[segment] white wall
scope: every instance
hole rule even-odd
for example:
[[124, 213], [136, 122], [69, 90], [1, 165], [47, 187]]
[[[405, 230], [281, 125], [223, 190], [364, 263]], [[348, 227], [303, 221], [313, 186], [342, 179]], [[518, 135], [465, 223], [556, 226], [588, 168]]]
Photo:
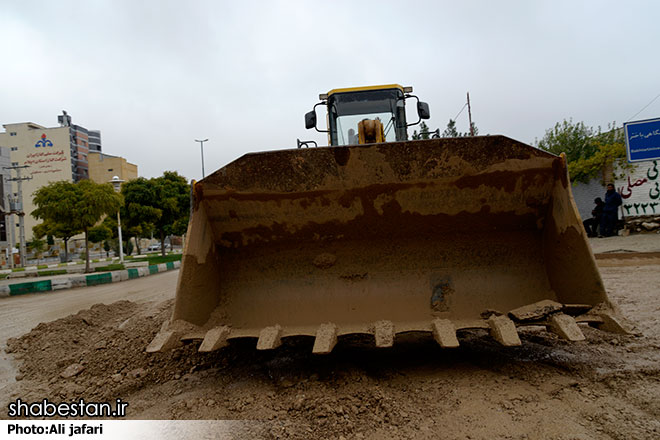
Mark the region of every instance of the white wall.
[[[621, 194], [623, 201], [623, 212], [624, 216], [654, 215], [660, 215], [660, 160], [634, 163], [636, 169], [623, 171], [623, 177], [617, 177], [614, 183], [617, 191]], [[615, 172], [617, 175], [622, 173], [620, 167]]]
[[[625, 169], [619, 165], [615, 166], [615, 175], [614, 184], [616, 189], [621, 195], [623, 200], [622, 211], [623, 216], [628, 217], [647, 215], [660, 215], [660, 160], [634, 163], [632, 169]], [[597, 197], [604, 198], [606, 190], [600, 178], [592, 179], [588, 184], [580, 183], [572, 187], [573, 194], [580, 213], [583, 219], [590, 218], [594, 205], [593, 200]]]
[[601, 178], [593, 179], [588, 183], [579, 183], [571, 188], [581, 217], [584, 220], [592, 217], [591, 212], [595, 206], [594, 201], [595, 198], [599, 197], [603, 200], [606, 190], [605, 186], [601, 182]]

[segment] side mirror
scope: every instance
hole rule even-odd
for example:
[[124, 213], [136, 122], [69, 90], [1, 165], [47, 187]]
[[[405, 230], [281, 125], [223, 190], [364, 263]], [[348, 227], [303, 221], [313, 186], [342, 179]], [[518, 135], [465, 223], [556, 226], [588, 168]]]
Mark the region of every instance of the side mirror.
[[306, 129], [311, 129], [316, 127], [317, 121], [315, 110], [313, 110], [305, 114], [305, 125]]
[[429, 106], [428, 104], [424, 102], [418, 101], [417, 104], [417, 109], [418, 115], [420, 119], [429, 119], [430, 117], [430, 111]]

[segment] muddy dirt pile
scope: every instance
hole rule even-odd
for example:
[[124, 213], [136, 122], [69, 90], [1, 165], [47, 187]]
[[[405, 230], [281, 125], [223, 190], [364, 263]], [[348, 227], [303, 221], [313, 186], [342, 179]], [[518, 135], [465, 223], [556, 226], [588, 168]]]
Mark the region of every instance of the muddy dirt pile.
[[156, 382], [166, 378], [160, 373], [167, 370], [168, 356], [147, 356], [144, 349], [148, 334], [156, 330], [165, 317], [171, 304], [165, 303], [147, 313], [129, 301], [122, 301], [109, 305], [99, 304], [68, 317], [48, 323], [42, 323], [21, 338], [8, 340], [6, 350], [22, 361], [18, 379], [36, 379], [47, 382], [50, 389], [49, 398], [70, 399], [80, 396], [97, 399], [107, 399], [113, 394], [125, 394], [142, 386], [145, 381]]
[[[655, 336], [619, 336], [584, 327], [586, 342], [568, 343], [544, 331], [531, 329], [521, 333], [522, 348], [502, 348], [480, 331], [459, 333], [460, 349], [443, 351], [430, 336], [399, 335], [393, 349], [376, 349], [369, 337], [341, 338], [335, 350], [328, 356], [312, 356], [313, 338], [288, 338], [280, 349], [270, 352], [256, 352], [254, 340], [236, 341], [224, 350], [200, 355], [192, 343], [165, 353], [148, 354], [143, 351], [171, 312], [172, 302], [138, 305], [124, 300], [110, 305], [98, 305], [66, 318], [40, 325], [22, 337], [8, 341], [8, 348], [21, 362], [18, 389], [7, 399], [40, 400], [46, 397], [56, 402], [77, 399], [113, 401], [116, 397], [128, 402], [127, 417], [139, 419], [226, 419], [255, 421], [249, 438], [389, 438], [528, 439], [654, 439], [660, 436], [660, 343]], [[627, 301], [625, 307], [632, 308], [635, 301]]]

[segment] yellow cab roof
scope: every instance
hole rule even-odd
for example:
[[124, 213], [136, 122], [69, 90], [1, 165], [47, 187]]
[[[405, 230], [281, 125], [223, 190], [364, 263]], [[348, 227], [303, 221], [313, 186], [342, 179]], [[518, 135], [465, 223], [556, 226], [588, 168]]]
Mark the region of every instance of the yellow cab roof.
[[357, 87], [333, 89], [327, 92], [327, 97], [337, 93], [355, 92], [362, 91], [372, 90], [376, 90], [395, 89], [393, 88], [399, 89], [404, 93], [404, 88], [398, 84], [390, 84], [386, 85], [367, 86]]

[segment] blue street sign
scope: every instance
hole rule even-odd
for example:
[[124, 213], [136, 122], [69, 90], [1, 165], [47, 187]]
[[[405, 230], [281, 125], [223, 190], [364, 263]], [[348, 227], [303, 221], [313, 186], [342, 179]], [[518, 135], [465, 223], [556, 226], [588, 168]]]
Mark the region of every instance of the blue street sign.
[[638, 121], [624, 123], [624, 127], [626, 139], [627, 156], [629, 162], [635, 162], [660, 159], [660, 118]]

